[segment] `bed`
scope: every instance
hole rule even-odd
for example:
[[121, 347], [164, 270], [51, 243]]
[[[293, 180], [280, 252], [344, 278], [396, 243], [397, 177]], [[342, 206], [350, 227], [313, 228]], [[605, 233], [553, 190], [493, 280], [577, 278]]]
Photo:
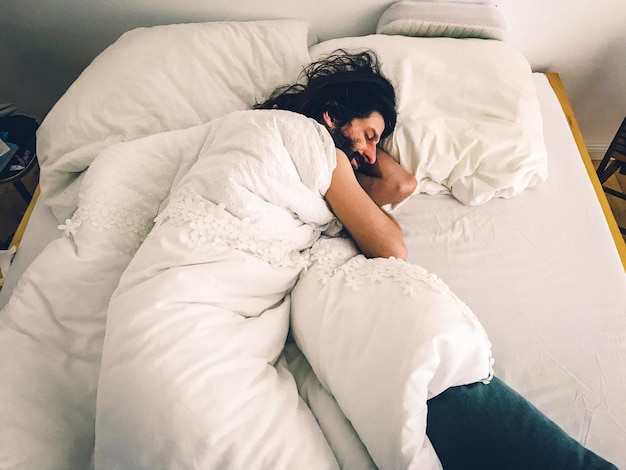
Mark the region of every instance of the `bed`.
[[[533, 73], [525, 58], [506, 42], [502, 19], [492, 5], [398, 2], [382, 12], [375, 35], [318, 40], [300, 19], [166, 25], [128, 31], [94, 60], [50, 112], [37, 134], [42, 189], [29, 211], [24, 235], [0, 295], [1, 467], [12, 468], [441, 468], [425, 434], [426, 401], [449, 387], [500, 377], [582, 444], [620, 467], [626, 466], [626, 287], [624, 243], [598, 184], [558, 74]], [[278, 86], [295, 81], [304, 64], [338, 48], [375, 50], [398, 93], [398, 128], [382, 146], [418, 179], [417, 192], [401, 204], [387, 207], [402, 228], [409, 251], [408, 261], [365, 259], [339, 231], [322, 198], [334, 162], [329, 157], [323, 166], [307, 166], [332, 150], [311, 120], [248, 108]], [[253, 149], [252, 178], [236, 182], [221, 159]], [[254, 161], [271, 156], [278, 162], [271, 174], [258, 173]], [[242, 139], [234, 130], [244, 122], [259, 132]], [[295, 172], [287, 156], [302, 155]], [[209, 178], [202, 170], [225, 167]]]

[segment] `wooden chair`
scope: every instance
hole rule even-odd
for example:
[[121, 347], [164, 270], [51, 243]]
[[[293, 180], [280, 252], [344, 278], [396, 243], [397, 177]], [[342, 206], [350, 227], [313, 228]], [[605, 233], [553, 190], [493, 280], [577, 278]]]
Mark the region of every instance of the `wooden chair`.
[[[625, 117], [600, 164], [597, 169], [597, 174], [604, 191], [608, 194], [626, 200], [626, 194], [611, 188], [604, 186], [604, 183], [618, 170], [622, 175], [626, 175], [626, 117]], [[621, 234], [626, 234], [626, 228], [620, 227]]]

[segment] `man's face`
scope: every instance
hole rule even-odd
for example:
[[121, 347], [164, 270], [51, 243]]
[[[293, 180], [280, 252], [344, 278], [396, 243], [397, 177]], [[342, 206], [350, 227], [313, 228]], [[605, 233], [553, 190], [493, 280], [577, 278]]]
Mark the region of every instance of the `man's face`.
[[340, 128], [335, 126], [333, 122], [326, 123], [337, 148], [345, 152], [349, 159], [354, 170], [356, 171], [362, 166], [366, 164], [374, 164], [376, 160], [376, 147], [385, 128], [384, 120], [382, 116], [379, 112], [373, 112], [369, 117], [363, 118], [356, 118], [346, 125]]

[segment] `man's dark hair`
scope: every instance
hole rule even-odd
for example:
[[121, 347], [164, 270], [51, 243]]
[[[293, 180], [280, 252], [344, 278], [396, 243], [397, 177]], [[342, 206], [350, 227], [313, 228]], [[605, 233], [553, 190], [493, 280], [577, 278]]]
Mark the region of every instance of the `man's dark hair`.
[[384, 118], [385, 126], [381, 139], [390, 135], [395, 127], [397, 118], [395, 94], [394, 88], [387, 78], [381, 73], [378, 59], [374, 51], [349, 52], [344, 49], [339, 49], [304, 68], [295, 84], [279, 88], [273, 92], [268, 100], [255, 106], [258, 109], [270, 109], [275, 108], [297, 112], [322, 122], [323, 113], [328, 112], [330, 117], [335, 120], [340, 129], [356, 118], [365, 118], [377, 110]]

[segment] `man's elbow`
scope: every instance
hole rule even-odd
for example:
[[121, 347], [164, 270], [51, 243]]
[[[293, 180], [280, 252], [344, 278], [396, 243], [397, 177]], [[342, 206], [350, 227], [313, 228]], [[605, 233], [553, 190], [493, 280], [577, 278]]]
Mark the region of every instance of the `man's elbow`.
[[413, 194], [417, 186], [417, 181], [414, 175], [408, 174], [406, 178], [403, 179], [399, 185], [398, 191], [403, 201], [404, 200]]
[[417, 181], [415, 177], [411, 174], [407, 174], [406, 177], [396, 181], [392, 193], [394, 195], [391, 199], [390, 203], [399, 203], [405, 200], [411, 196], [414, 192], [417, 186]]

